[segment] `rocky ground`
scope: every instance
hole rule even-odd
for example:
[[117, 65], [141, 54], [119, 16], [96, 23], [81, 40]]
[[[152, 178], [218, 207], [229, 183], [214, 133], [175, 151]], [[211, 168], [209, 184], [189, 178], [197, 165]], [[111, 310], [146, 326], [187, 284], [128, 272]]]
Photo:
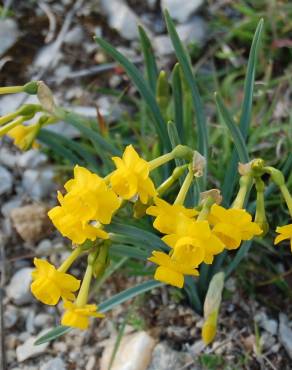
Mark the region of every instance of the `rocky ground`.
[[[107, 370], [118, 334], [117, 329], [127, 319], [125, 330], [112, 370], [126, 369], [133, 370], [260, 369], [291, 369], [292, 353], [292, 329], [291, 312], [283, 312], [278, 316], [274, 311], [245, 294], [235, 277], [229, 280], [226, 287], [227, 296], [222, 306], [218, 336], [213, 344], [206, 348], [200, 339], [201, 317], [194, 313], [176, 292], [165, 287], [157, 289], [136, 301], [116, 308], [102, 321], [95, 320], [88, 332], [73, 331], [50, 344], [34, 346], [34, 341], [38, 336], [59, 323], [60, 307], [46, 307], [38, 303], [31, 295], [29, 289], [33, 256], [46, 256], [56, 264], [68, 254], [68, 243], [53, 230], [46, 216], [47, 209], [55, 203], [55, 192], [61, 181], [56, 167], [45, 154], [34, 150], [22, 154], [13, 148], [8, 139], [0, 141], [0, 219], [1, 283], [4, 290], [3, 305], [4, 327], [1, 332], [8, 369], [47, 370]], [[161, 17], [160, 2], [151, 0], [141, 2], [133, 0], [81, 1], [64, 1], [20, 2], [13, 8], [13, 17], [0, 23], [0, 38], [7, 41], [0, 44], [0, 85], [20, 84], [32, 79], [44, 79], [53, 89], [61, 104], [76, 108], [87, 115], [95, 117], [97, 104], [104, 116], [113, 115], [111, 99], [96, 92], [98, 87], [120, 87], [126, 77], [120, 73], [116, 65], [111, 63], [92, 40], [92, 34], [103, 35], [137, 63], [141, 60], [137, 39], [136, 22], [141, 22], [152, 36], [159, 62], [163, 64], [172, 59], [172, 52]], [[178, 31], [185, 42], [197, 42], [201, 44], [207, 41], [207, 23], [204, 8], [198, 8], [203, 1], [177, 1], [161, 0], [162, 6], [173, 6], [170, 10], [178, 23]], [[100, 293], [100, 298], [106, 298], [135, 283], [138, 279], [119, 272], [109, 279]], [[23, 102], [23, 95], [0, 98], [0, 115], [11, 111]], [[116, 105], [118, 117], [122, 108]], [[77, 135], [73, 130], [67, 135]]]

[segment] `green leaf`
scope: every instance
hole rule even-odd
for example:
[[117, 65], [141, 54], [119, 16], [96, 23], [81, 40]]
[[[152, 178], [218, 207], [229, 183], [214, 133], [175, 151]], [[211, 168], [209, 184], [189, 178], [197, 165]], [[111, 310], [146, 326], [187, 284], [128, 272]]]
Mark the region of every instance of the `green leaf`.
[[173, 46], [175, 50], [176, 56], [179, 62], [187, 83], [191, 92], [193, 105], [194, 107], [197, 125], [198, 125], [198, 150], [207, 160], [208, 156], [208, 136], [205, 113], [197, 85], [195, 79], [193, 75], [189, 58], [178, 35], [173, 22], [167, 10], [165, 10], [165, 18], [167, 27]]
[[[174, 148], [178, 145], [181, 144], [180, 138], [175, 124], [171, 121], [170, 120], [167, 124], [168, 134], [172, 147], [173, 148]], [[183, 165], [184, 163], [184, 161], [179, 159], [175, 159], [175, 162], [177, 167]]]
[[104, 313], [110, 310], [118, 305], [127, 301], [132, 298], [151, 290], [155, 288], [163, 286], [164, 284], [158, 281], [154, 280], [149, 280], [151, 281], [147, 281], [123, 291], [115, 295], [99, 305], [99, 311], [103, 313]]
[[177, 63], [174, 68], [172, 74], [172, 91], [173, 95], [174, 111], [174, 120], [180, 139], [181, 143], [185, 143], [184, 123], [183, 110], [183, 100], [182, 85], [180, 73], [180, 67], [178, 63]]
[[158, 76], [158, 69], [157, 67], [153, 49], [150, 40], [147, 35], [145, 31], [141, 25], [138, 26], [138, 27], [143, 55], [144, 55], [144, 62], [145, 62], [147, 78], [149, 86], [151, 89], [154, 95], [155, 95], [156, 89], [156, 83]]
[[217, 107], [218, 110], [223, 120], [230, 132], [234, 142], [238, 155], [239, 159], [242, 163], [246, 163], [249, 162], [249, 157], [246, 145], [245, 146], [245, 141], [240, 130], [234, 121], [229, 112], [225, 106], [219, 94], [215, 93], [215, 99]]
[[58, 110], [58, 117], [67, 123], [73, 126], [85, 136], [88, 139], [93, 143], [96, 149], [98, 154], [102, 156], [104, 155], [103, 151], [107, 152], [111, 155], [121, 155], [120, 151], [116, 148], [107, 140], [106, 140], [97, 132], [88, 127], [87, 121], [83, 118], [75, 113], [66, 111], [60, 108]]
[[167, 134], [166, 125], [164, 121], [156, 101], [153, 93], [147, 85], [141, 74], [134, 64], [131, 62], [106, 41], [98, 37], [95, 37], [96, 42], [113, 58], [120, 63], [125, 70], [136, 86], [141, 95], [145, 101], [152, 115], [156, 130], [161, 142], [166, 150], [170, 150], [171, 148], [168, 138]]
[[38, 134], [38, 139], [43, 143], [52, 149], [55, 153], [68, 160], [70, 163], [82, 165], [83, 163], [81, 159], [77, 156], [69, 149], [63, 146], [62, 144], [46, 134], [42, 128]]
[[63, 335], [68, 332], [72, 329], [71, 327], [63, 326], [60, 325], [55, 328], [51, 330], [46, 334], [42, 336], [35, 341], [34, 345], [39, 345], [53, 340]]
[[257, 59], [260, 42], [261, 35], [263, 27], [264, 21], [262, 18], [259, 22], [254, 35], [251, 47], [247, 68], [247, 72], [245, 81], [244, 86], [244, 97], [242, 106], [241, 110], [241, 114], [239, 126], [244, 138], [247, 138], [251, 117], [252, 107], [252, 103], [254, 88], [255, 73], [256, 69]]
[[[158, 287], [165, 285], [158, 281], [154, 280], [150, 280], [123, 291], [117, 294], [105, 301], [99, 305], [99, 312], [104, 313], [121, 304], [132, 298]], [[37, 345], [45, 343], [55, 339], [70, 331], [73, 328], [64, 326], [59, 326], [51, 330], [46, 334], [36, 340], [35, 345]]]
[[[152, 250], [156, 249], [163, 250], [167, 249], [166, 245], [157, 235], [153, 233], [131, 225], [127, 225], [116, 223], [112, 223], [111, 225], [107, 226], [106, 230], [110, 232], [118, 234], [119, 237], [122, 237], [124, 242], [128, 244], [132, 244], [136, 245]], [[122, 240], [120, 239], [116, 241], [119, 242]], [[113, 235], [113, 240], [115, 240], [114, 237]]]
[[119, 244], [115, 243], [111, 246], [110, 250], [110, 254], [112, 254], [120, 256], [126, 256], [132, 258], [136, 258], [145, 261], [149, 256], [149, 252], [146, 251], [135, 247], [123, 244]]
[[[245, 142], [248, 135], [251, 117], [253, 92], [254, 88], [255, 73], [257, 61], [257, 57], [263, 25], [263, 19], [261, 19], [259, 23], [255, 32], [251, 48], [248, 62], [247, 71], [246, 77], [244, 85], [244, 97], [241, 112], [239, 127]], [[233, 150], [230, 162], [224, 180], [222, 192], [223, 196], [223, 201], [225, 206], [229, 204], [231, 199], [238, 176], [233, 175], [237, 173], [238, 157], [236, 152], [237, 151]]]
[[225, 275], [227, 279], [231, 273], [235, 270], [244, 257], [246, 257], [247, 254], [252, 244], [252, 240], [250, 240], [248, 241], [243, 243], [242, 245], [237, 252], [236, 255], [229, 264], [225, 271]]
[[93, 155], [85, 149], [82, 145], [77, 142], [73, 141], [62, 135], [56, 133], [52, 131], [46, 129], [42, 129], [40, 132], [40, 139], [45, 143], [48, 139], [52, 141], [53, 142], [54, 141], [58, 143], [62, 146], [74, 152], [80, 156], [91, 169], [98, 169], [98, 164], [95, 159]]

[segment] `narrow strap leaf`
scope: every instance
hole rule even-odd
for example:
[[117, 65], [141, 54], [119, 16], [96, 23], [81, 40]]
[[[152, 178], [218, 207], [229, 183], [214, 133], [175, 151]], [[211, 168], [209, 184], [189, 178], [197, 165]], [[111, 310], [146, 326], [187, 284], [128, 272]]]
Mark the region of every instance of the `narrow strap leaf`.
[[217, 92], [215, 95], [215, 99], [217, 107], [218, 110], [223, 120], [223, 121], [229, 130], [233, 139], [237, 152], [239, 159], [242, 163], [246, 163], [249, 162], [249, 157], [246, 145], [244, 139], [240, 130], [234, 121], [229, 112], [225, 106], [219, 94]]
[[[251, 117], [252, 103], [255, 75], [259, 45], [262, 31], [263, 27], [263, 19], [261, 19], [258, 25], [254, 35], [249, 57], [246, 77], [244, 85], [244, 97], [241, 112], [239, 127], [245, 142], [248, 135]], [[224, 180], [222, 192], [224, 205], [229, 205], [234, 189], [237, 177], [238, 176], [233, 175], [237, 173], [238, 156], [236, 152], [237, 151], [233, 150], [230, 162]]]
[[[105, 313], [118, 305], [123, 303], [128, 300], [137, 296], [153, 289], [165, 285], [158, 281], [154, 280], [150, 280], [123, 291], [117, 294], [105, 301], [99, 305], [99, 312]], [[58, 326], [46, 334], [36, 340], [35, 345], [42, 344], [53, 340], [59, 337], [68, 332], [73, 328], [64, 326]]]
[[43, 143], [49, 147], [54, 150], [55, 153], [66, 159], [72, 164], [76, 164], [83, 165], [83, 161], [77, 156], [69, 149], [65, 147], [59, 142], [55, 140], [51, 137], [47, 135], [45, 131], [42, 128], [38, 134], [38, 139]]
[[151, 42], [142, 26], [140, 24], [138, 27], [143, 55], [144, 55], [144, 62], [145, 62], [147, 78], [149, 86], [151, 89], [154, 95], [155, 95], [156, 89], [156, 83], [158, 76], [158, 69], [157, 67], [153, 49]]
[[156, 130], [159, 137], [163, 145], [166, 150], [170, 150], [171, 148], [169, 140], [167, 134], [166, 125], [164, 121], [156, 101], [154, 95], [150, 89], [147, 85], [141, 74], [134, 64], [126, 58], [118, 51], [107, 42], [100, 38], [96, 37], [95, 39], [98, 44], [112, 57], [120, 63], [125, 70], [136, 86], [141, 95], [144, 99], [152, 115]]
[[173, 22], [167, 10], [165, 12], [165, 18], [168, 31], [178, 60], [185, 76], [185, 78], [191, 92], [193, 104], [195, 112], [196, 120], [198, 127], [198, 150], [207, 160], [208, 154], [208, 135], [206, 123], [206, 119], [204, 110], [202, 102], [196, 82], [196, 81], [193, 75], [190, 63], [189, 58], [178, 35]]
[[184, 123], [183, 110], [183, 100], [182, 85], [180, 73], [180, 67], [178, 63], [177, 63], [174, 68], [172, 74], [172, 89], [174, 108], [174, 120], [178, 133], [181, 142], [184, 143], [185, 141]]
[[252, 106], [252, 102], [253, 96], [255, 75], [257, 60], [258, 53], [260, 42], [261, 35], [263, 28], [264, 21], [265, 20], [261, 19], [258, 24], [254, 35], [251, 47], [247, 68], [247, 72], [245, 81], [244, 86], [244, 97], [242, 106], [241, 110], [241, 114], [239, 126], [244, 138], [247, 138], [251, 118]]
[[73, 152], [74, 152], [80, 156], [88, 165], [91, 169], [93, 169], [97, 170], [99, 166], [95, 159], [93, 155], [85, 149], [82, 145], [77, 142], [73, 141], [62, 135], [56, 133], [52, 131], [46, 129], [42, 129], [40, 137], [44, 139], [45, 140], [49, 138], [50, 139], [57, 142], [66, 148], [67, 147]]
[[75, 127], [79, 131], [87, 138], [95, 144], [95, 148], [98, 150], [98, 154], [102, 153], [103, 149], [107, 152], [112, 155], [121, 155], [120, 151], [115, 147], [107, 140], [106, 140], [97, 132], [88, 127], [84, 118], [72, 112], [68, 112], [62, 109], [58, 110], [58, 117], [67, 123]]
[[155, 288], [163, 286], [164, 284], [158, 281], [154, 280], [149, 280], [151, 281], [147, 281], [123, 291], [115, 295], [99, 305], [99, 311], [103, 313], [104, 313], [110, 310], [116, 306], [128, 300]]

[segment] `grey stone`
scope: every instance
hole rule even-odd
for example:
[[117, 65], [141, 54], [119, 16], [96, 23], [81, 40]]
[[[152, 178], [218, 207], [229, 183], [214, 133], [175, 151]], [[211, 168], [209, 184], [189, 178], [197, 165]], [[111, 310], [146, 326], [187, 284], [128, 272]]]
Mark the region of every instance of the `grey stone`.
[[270, 319], [267, 316], [265, 312], [260, 312], [255, 315], [255, 320], [261, 328], [262, 328], [269, 333], [273, 335], [276, 335], [278, 330], [278, 324], [276, 320]]
[[167, 9], [169, 12], [171, 17], [178, 21], [182, 23], [186, 21], [199, 7], [203, 4], [204, 0], [161, 0], [161, 6], [162, 10]]
[[28, 333], [33, 334], [35, 331], [34, 323], [35, 313], [33, 310], [29, 310], [28, 314], [26, 316], [25, 324], [25, 328]]
[[34, 325], [37, 327], [42, 328], [50, 326], [53, 322], [53, 318], [52, 315], [47, 314], [43, 313], [40, 313], [34, 317]]
[[47, 239], [44, 239], [40, 241], [36, 249], [36, 254], [42, 256], [44, 256], [49, 255], [52, 250], [52, 244], [51, 240]]
[[9, 298], [17, 305], [20, 305], [28, 303], [32, 300], [32, 296], [30, 292], [31, 274], [32, 270], [34, 269], [26, 267], [17, 271], [13, 276], [8, 286], [7, 285], [6, 293]]
[[[196, 44], [200, 46], [205, 42], [207, 33], [207, 25], [205, 21], [201, 17], [195, 16], [189, 22], [185, 24], [177, 25], [176, 29], [181, 40], [185, 45], [192, 44]], [[174, 51], [172, 44], [168, 35], [160, 35], [154, 38], [154, 47], [158, 54], [164, 56], [172, 54]]]
[[4, 325], [6, 329], [9, 329], [13, 327], [16, 323], [18, 319], [18, 312], [17, 308], [11, 305], [7, 305], [7, 306], [4, 313]]
[[41, 154], [38, 150], [32, 149], [21, 154], [18, 159], [17, 163], [19, 167], [23, 168], [27, 168], [34, 169], [45, 163], [46, 163], [47, 159], [46, 155], [42, 153]]
[[56, 358], [49, 360], [47, 363], [43, 364], [40, 368], [40, 370], [66, 370], [67, 368], [64, 362], [61, 358]]
[[110, 0], [112, 1], [105, 0], [101, 0], [101, 4], [102, 10], [108, 18], [108, 22], [110, 27], [117, 30], [121, 35], [123, 37], [128, 40], [134, 40], [138, 38], [138, 34], [137, 23], [139, 22], [139, 18], [137, 16], [126, 3], [122, 0]]
[[12, 153], [12, 151], [5, 147], [1, 147], [3, 148], [0, 148], [0, 163], [1, 163], [6, 167], [12, 169], [15, 167], [18, 160], [18, 157], [19, 155], [15, 153]]
[[28, 169], [24, 171], [23, 175], [22, 184], [24, 190], [32, 199], [37, 200], [41, 200], [47, 196], [53, 191], [55, 187], [53, 179], [54, 179], [54, 172], [52, 167], [46, 167], [39, 170], [32, 169]]
[[269, 350], [276, 344], [276, 340], [274, 336], [267, 332], [265, 332], [261, 335], [260, 339], [260, 343], [261, 347], [265, 350]]
[[19, 33], [17, 24], [15, 20], [10, 18], [5, 18], [7, 19], [1, 19], [0, 22], [0, 41], [1, 39], [0, 48], [0, 57], [11, 47], [14, 45], [18, 38]]
[[74, 27], [68, 32], [67, 33], [64, 39], [64, 43], [68, 44], [69, 45], [77, 45], [81, 44], [84, 38], [84, 32], [81, 26], [78, 25]]
[[13, 184], [13, 178], [11, 173], [5, 167], [1, 166], [0, 167], [0, 195], [11, 192]]
[[179, 352], [171, 349], [167, 344], [162, 342], [156, 345], [153, 352], [151, 362], [147, 370], [174, 370], [179, 369], [184, 366], [192, 360], [191, 356], [187, 353], [183, 352]]
[[8, 202], [4, 203], [2, 207], [1, 206], [1, 211], [4, 217], [9, 217], [12, 210], [21, 206], [22, 202], [23, 201], [19, 198], [17, 197], [9, 200]]
[[290, 358], [292, 359], [292, 331], [289, 326], [289, 323], [287, 315], [280, 313], [279, 318], [279, 340], [286, 350]]
[[35, 340], [36, 342], [37, 337], [29, 337], [23, 344], [18, 346], [16, 349], [16, 354], [17, 360], [18, 362], [22, 362], [30, 358], [32, 358], [40, 355], [46, 352], [49, 343], [39, 344], [41, 345], [35, 345]]
[[278, 330], [278, 325], [277, 321], [276, 321], [272, 319], [268, 319], [260, 323], [260, 326], [269, 333], [273, 335], [276, 335]]

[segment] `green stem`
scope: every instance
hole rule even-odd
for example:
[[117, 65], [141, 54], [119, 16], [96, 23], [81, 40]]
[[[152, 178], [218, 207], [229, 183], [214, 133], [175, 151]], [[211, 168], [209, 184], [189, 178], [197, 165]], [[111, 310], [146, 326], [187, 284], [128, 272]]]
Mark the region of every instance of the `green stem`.
[[0, 120], [0, 126], [1, 126], [7, 123], [12, 120], [18, 116], [18, 112], [14, 112], [10, 113], [1, 117]]
[[212, 206], [215, 202], [215, 201], [212, 197], [208, 197], [203, 203], [203, 206], [197, 218], [197, 220], [202, 221], [207, 219], [210, 212], [211, 205]]
[[266, 216], [265, 210], [265, 206], [264, 195], [265, 187], [264, 183], [260, 177], [256, 177], [258, 178], [255, 178], [255, 184], [257, 193], [256, 204], [256, 209], [255, 222], [260, 226], [263, 231], [264, 232], [260, 235], [263, 237], [267, 233], [269, 228]]
[[20, 117], [12, 121], [0, 129], [0, 137], [6, 134], [11, 130], [17, 126], [18, 126], [24, 122], [24, 117]]
[[171, 176], [164, 181], [157, 189], [158, 195], [161, 196], [176, 182], [176, 180], [180, 178], [188, 166], [187, 164], [175, 168]]
[[243, 208], [245, 201], [245, 199], [252, 185], [252, 177], [249, 173], [248, 175], [241, 176], [240, 181], [240, 187], [237, 195], [232, 205], [232, 208], [240, 209]]
[[87, 304], [89, 290], [92, 277], [93, 273], [93, 266], [92, 264], [88, 264], [86, 269], [84, 277], [77, 297], [75, 303], [77, 307], [82, 307]]
[[183, 205], [187, 194], [191, 184], [193, 180], [193, 173], [190, 169], [186, 177], [178, 194], [175, 201], [174, 202], [175, 205]]
[[78, 247], [74, 249], [72, 253], [70, 255], [62, 264], [58, 269], [59, 272], [63, 272], [65, 273], [71, 266], [75, 260], [79, 257], [82, 252], [83, 251], [82, 246], [78, 246]]
[[12, 86], [8, 87], [0, 87], [0, 95], [5, 94], [11, 94], [15, 93], [24, 92], [24, 86]]
[[150, 171], [151, 171], [165, 164], [175, 158], [172, 152], [169, 153], [165, 154], [153, 160], [148, 162], [150, 166]]
[[291, 218], [292, 216], [292, 197], [286, 185], [286, 184], [280, 186], [280, 189], [283, 196], [287, 205]]

